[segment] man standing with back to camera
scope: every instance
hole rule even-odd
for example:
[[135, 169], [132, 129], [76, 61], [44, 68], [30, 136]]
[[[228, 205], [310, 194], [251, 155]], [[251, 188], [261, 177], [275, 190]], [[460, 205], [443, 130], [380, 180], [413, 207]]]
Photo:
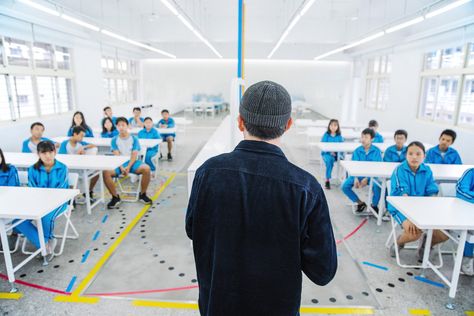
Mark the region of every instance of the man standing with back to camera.
[[202, 316], [292, 316], [299, 315], [302, 284], [302, 271], [316, 284], [325, 285], [331, 281], [337, 270], [337, 253], [326, 198], [320, 185], [312, 175], [289, 162], [280, 148], [282, 135], [292, 126], [291, 109], [291, 99], [287, 91], [280, 85], [269, 81], [263, 81], [249, 87], [242, 98], [239, 111], [238, 126], [244, 137], [233, 152], [214, 157], [206, 161], [196, 172], [186, 216], [186, 230], [188, 237], [192, 238], [199, 286], [199, 308]]

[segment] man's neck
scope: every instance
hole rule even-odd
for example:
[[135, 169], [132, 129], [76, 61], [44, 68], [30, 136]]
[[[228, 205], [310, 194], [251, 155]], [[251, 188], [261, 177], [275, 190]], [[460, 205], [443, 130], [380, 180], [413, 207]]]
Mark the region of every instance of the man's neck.
[[128, 138], [129, 137], [129, 133], [128, 132], [124, 133], [123, 134], [121, 133], [119, 134], [121, 138]]
[[70, 140], [70, 144], [74, 146], [77, 144], [77, 141], [71, 138]]
[[281, 137], [275, 139], [269, 140], [263, 140], [252, 135], [248, 134], [249, 133], [245, 131], [244, 134], [244, 140], [252, 141], [256, 141], [265, 142], [276, 146], [281, 147]]

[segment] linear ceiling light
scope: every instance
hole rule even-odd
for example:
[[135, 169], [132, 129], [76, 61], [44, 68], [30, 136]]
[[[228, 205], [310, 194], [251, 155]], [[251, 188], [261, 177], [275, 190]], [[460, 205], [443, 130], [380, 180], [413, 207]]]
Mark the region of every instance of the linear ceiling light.
[[162, 3], [170, 10], [172, 14], [176, 16], [187, 28], [207, 46], [220, 58], [222, 58], [222, 56], [212, 44], [200, 33], [184, 15], [180, 14], [176, 8], [167, 0], [161, 0]]
[[386, 33], [391, 33], [405, 28], [419, 23], [424, 21], [426, 19], [422, 16], [421, 16], [408, 21], [407, 21], [386, 29]]
[[31, 7], [54, 16], [60, 16], [60, 12], [56, 10], [52, 9], [29, 0], [17, 0], [20, 2]]
[[352, 48], [371, 41], [376, 39], [386, 34], [382, 31], [366, 37], [362, 39], [344, 46], [318, 56], [313, 59], [318, 60], [319, 60], [342, 51]]
[[73, 17], [65, 14], [61, 14], [61, 18], [78, 25], [89, 29], [96, 32], [100, 31], [100, 29], [99, 27], [83, 21]]
[[471, 1], [472, 0], [458, 0], [460, 1], [456, 1], [450, 4], [428, 13], [427, 13], [425, 17], [427, 18], [431, 18], [444, 13], [451, 10], [456, 8], [467, 3]]

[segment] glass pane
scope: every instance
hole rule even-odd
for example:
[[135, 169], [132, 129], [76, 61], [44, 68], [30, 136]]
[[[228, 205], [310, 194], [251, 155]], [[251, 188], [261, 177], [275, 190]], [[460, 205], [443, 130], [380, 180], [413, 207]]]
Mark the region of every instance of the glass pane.
[[129, 87], [130, 91], [129, 97], [131, 98], [130, 101], [136, 101], [138, 97], [138, 80], [131, 80], [130, 83]]
[[122, 64], [122, 69], [123, 73], [127, 73], [128, 69], [128, 66], [126, 61], [123, 61]]
[[441, 67], [444, 68], [458, 68], [463, 66], [463, 51], [461, 46], [453, 48], [448, 48], [443, 50], [442, 61]]
[[439, 67], [440, 58], [441, 54], [440, 50], [435, 50], [437, 51], [428, 52], [430, 53], [425, 54], [425, 67], [424, 65], [425, 70], [432, 69], [438, 69]]
[[124, 97], [122, 81], [123, 80], [119, 79], [117, 81], [116, 79], [117, 87], [117, 100], [119, 103], [124, 101]]
[[58, 83], [59, 105], [59, 111], [60, 113], [67, 112], [73, 109], [72, 90], [72, 81], [71, 79], [63, 78], [58, 78]]
[[4, 45], [5, 47], [5, 51], [9, 65], [20, 66], [30, 66], [30, 48], [28, 42], [7, 37], [5, 37], [5, 41]]
[[7, 81], [6, 76], [1, 75], [0, 78], [0, 121], [7, 120], [13, 120], [9, 102], [9, 98], [7, 86]]
[[35, 62], [35, 66], [38, 68], [51, 68], [51, 70], [54, 66], [53, 63], [53, 56], [54, 54], [52, 45], [44, 43], [34, 43], [33, 52], [33, 57]]
[[380, 69], [380, 73], [385, 73], [386, 71], [386, 64], [387, 60], [386, 56], [381, 56], [381, 62]]
[[115, 67], [115, 63], [113, 59], [108, 59], [107, 61], [109, 72], [113, 72]]
[[367, 79], [366, 96], [366, 107], [371, 108], [376, 108], [377, 96], [377, 80], [375, 79], [369, 79], [368, 81]]
[[130, 96], [128, 88], [128, 82], [127, 80], [123, 80], [123, 91], [124, 97], [123, 101], [125, 102], [130, 101]]
[[388, 102], [389, 92], [389, 80], [385, 79], [381, 79], [379, 80], [378, 95], [378, 104], [377, 108], [382, 110], [386, 108]]
[[3, 65], [4, 64], [3, 59], [3, 42], [1, 36], [0, 39], [0, 65]]
[[453, 122], [456, 102], [459, 79], [458, 77], [444, 77], [440, 78], [440, 82], [438, 90], [437, 102], [435, 116], [435, 120], [440, 121], [449, 122]]
[[470, 43], [472, 44], [469, 44], [468, 53], [468, 66], [474, 66], [474, 43]]
[[368, 60], [368, 67], [367, 65], [368, 69], [367, 67], [368, 74], [372, 74], [374, 73], [373, 69], [374, 71], [374, 59], [372, 58]]
[[103, 71], [106, 71], [107, 67], [107, 59], [103, 58], [101, 60], [101, 67]]
[[380, 71], [380, 61], [379, 57], [378, 57], [374, 59], [373, 68], [373, 73], [379, 73]]
[[70, 49], [66, 47], [56, 46], [55, 51], [56, 58], [57, 64], [58, 69], [63, 69], [68, 70], [66, 69], [71, 69], [71, 54]]
[[391, 61], [391, 55], [387, 55], [387, 60], [386, 73], [391, 73], [392, 66]]
[[115, 103], [116, 101], [116, 95], [115, 80], [113, 79], [109, 79], [109, 99], [110, 103]]
[[37, 115], [33, 92], [32, 81], [31, 76], [11, 76], [10, 79], [10, 83], [13, 102], [16, 114], [18, 118], [31, 117]]
[[56, 91], [55, 78], [53, 77], [37, 77], [37, 84], [38, 92], [40, 107], [40, 111], [42, 115], [45, 115], [57, 113], [57, 101], [56, 97], [57, 95]]
[[474, 126], [474, 75], [469, 75], [465, 77], [462, 97], [461, 101], [459, 117], [459, 124], [468, 124]]
[[438, 79], [433, 77], [428, 77], [423, 80], [423, 85], [421, 97], [420, 117], [432, 119], [436, 103], [436, 95], [437, 91]]

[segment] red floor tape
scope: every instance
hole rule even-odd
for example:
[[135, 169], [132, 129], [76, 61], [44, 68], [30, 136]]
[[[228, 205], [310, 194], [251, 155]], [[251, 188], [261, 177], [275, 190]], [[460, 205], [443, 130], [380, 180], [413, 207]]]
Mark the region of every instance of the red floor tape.
[[[72, 293], [68, 293], [63, 291], [50, 288], [27, 282], [20, 280], [15, 280], [15, 283], [18, 284], [30, 287], [41, 290], [53, 293], [64, 295], [69, 295]], [[5, 275], [0, 273], [0, 278], [6, 280], [8, 280], [8, 277]]]
[[336, 240], [336, 244], [340, 244], [341, 242], [346, 240], [353, 236], [354, 234], [368, 222], [368, 220], [366, 217], [353, 231], [344, 237], [343, 238], [342, 240]]
[[187, 290], [191, 289], [198, 288], [198, 285], [192, 285], [194, 286], [190, 286], [171, 288], [164, 289], [150, 290], [133, 291], [129, 292], [121, 292], [101, 293], [95, 293], [87, 294], [85, 295], [92, 296], [115, 296], [132, 295], [141, 294], [154, 293], [167, 292], [176, 291]]

